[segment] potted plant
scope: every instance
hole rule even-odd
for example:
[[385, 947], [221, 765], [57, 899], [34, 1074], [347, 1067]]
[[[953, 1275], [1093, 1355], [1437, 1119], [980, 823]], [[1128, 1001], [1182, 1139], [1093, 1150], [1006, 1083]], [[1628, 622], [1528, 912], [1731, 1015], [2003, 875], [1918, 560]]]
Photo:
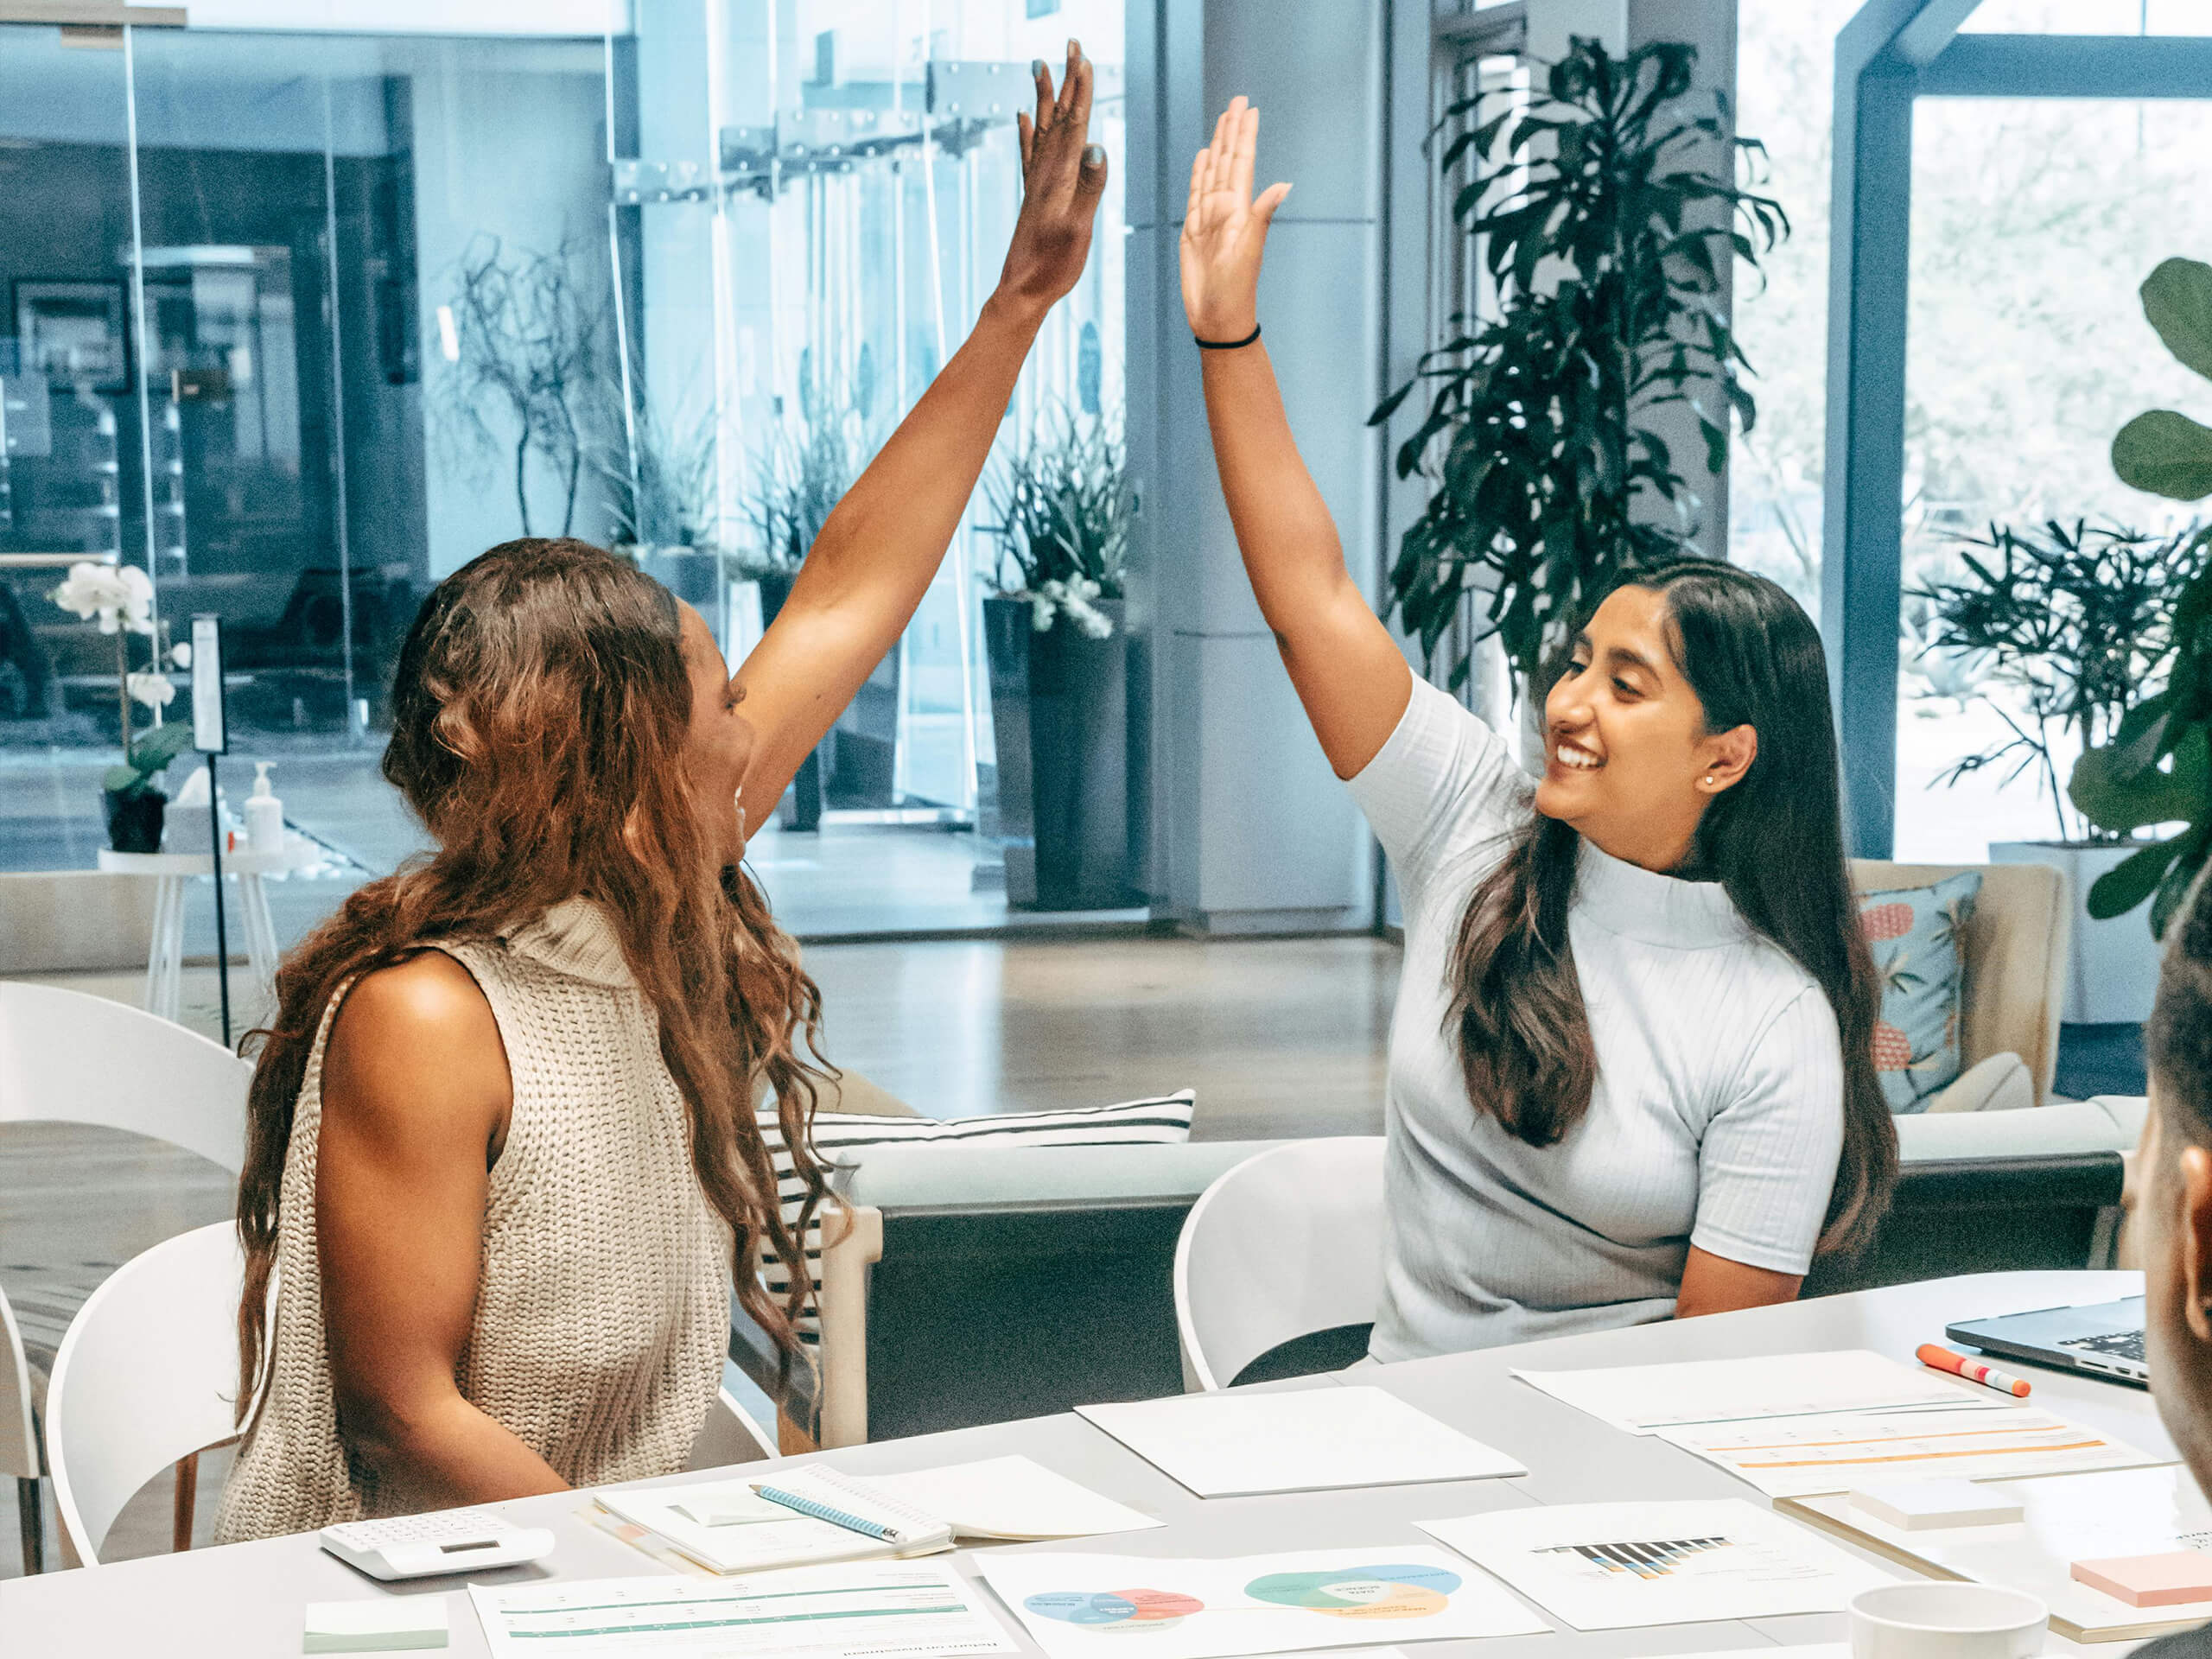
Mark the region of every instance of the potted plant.
[[[2117, 918], [2150, 899], [2150, 931], [2159, 938], [2212, 848], [2212, 569], [2199, 569], [2171, 607], [2171, 659], [2164, 682], [2131, 707], [2108, 740], [2082, 753], [2069, 780], [2069, 796], [2086, 817], [2102, 830], [2125, 834], [2152, 826], [2179, 825], [2179, 831], [2145, 846], [2097, 880], [2088, 896], [2088, 914], [2098, 918]], [[2133, 418], [2116, 435], [2111, 452], [2114, 468], [2124, 483], [2170, 499], [2193, 503], [2212, 494], [2212, 430], [2176, 410], [2155, 410]], [[2156, 268], [2139, 290], [2147, 321], [2175, 358], [2200, 375], [2212, 379], [2212, 264], [2171, 257]]]
[[[54, 603], [116, 638], [118, 710], [123, 760], [103, 775], [104, 806], [111, 849], [120, 852], [149, 853], [160, 850], [167, 798], [157, 780], [175, 757], [191, 744], [188, 724], [160, 724], [160, 711], [173, 699], [175, 690], [164, 671], [164, 658], [183, 666], [189, 664], [188, 645], [162, 652], [152, 615], [153, 588], [146, 572], [138, 567], [84, 562], [72, 566], [64, 582], [49, 594]], [[157, 642], [147, 668], [135, 671], [130, 668], [129, 640], [135, 634], [155, 637]], [[143, 737], [133, 738], [132, 702], [148, 706], [156, 724]]]
[[594, 449], [591, 463], [607, 492], [612, 546], [627, 555], [678, 597], [701, 607], [714, 604], [721, 563], [715, 511], [717, 436], [714, 413], [664, 423], [642, 395], [621, 436]]
[[[855, 404], [822, 397], [813, 387], [811, 372], [801, 363], [800, 420], [779, 424], [767, 446], [753, 456], [753, 481], [743, 509], [758, 537], [756, 546], [736, 554], [734, 563], [741, 578], [758, 583], [763, 626], [772, 623], [790, 595], [792, 582], [830, 514], [858, 477], [865, 459], [862, 411]], [[822, 748], [818, 747], [802, 765], [794, 779], [792, 830], [818, 830], [823, 798]], [[887, 674], [894, 709], [897, 693], [895, 650], [863, 686], [857, 702], [880, 702]]]
[[1124, 443], [1117, 425], [1064, 410], [1013, 451], [988, 488], [1000, 563], [983, 607], [996, 757], [998, 812], [1008, 903], [1050, 910], [1115, 908], [1138, 904], [1130, 809], [1142, 790], [1131, 766], [1128, 654], [1123, 589], [1131, 507]]
[[2056, 839], [1991, 843], [1990, 861], [2050, 863], [2063, 872], [2076, 912], [2063, 1020], [2082, 1023], [2138, 1022], [2147, 1017], [2156, 986], [2158, 953], [2145, 921], [2134, 916], [2098, 920], [2087, 907], [2094, 884], [2139, 851], [2142, 843], [2097, 826], [2060, 787], [2053, 746], [2069, 738], [2085, 752], [2114, 735], [2130, 704], [2162, 673], [2171, 653], [2173, 598], [2205, 564], [2209, 537], [2194, 529], [2162, 536], [2078, 522], [2024, 531], [1992, 525], [1986, 537], [1955, 538], [1955, 573], [1920, 586], [1911, 596], [1928, 607], [1927, 654], [1966, 671], [1972, 697], [1996, 714], [2008, 733], [2001, 741], [1957, 762], [1937, 780], [1948, 784], [1992, 767], [2005, 768], [2005, 783], [2032, 770], [2052, 803]]
[[[1692, 410], [1713, 474], [1725, 466], [1730, 408], [1750, 430], [1756, 411], [1720, 295], [1731, 261], [1751, 267], [1789, 229], [1780, 205], [1735, 184], [1734, 156], [1762, 148], [1748, 138], [1726, 145], [1717, 105], [1690, 109], [1694, 48], [1657, 41], [1616, 59], [1595, 41], [1578, 37], [1523, 109], [1508, 92], [1486, 92], [1452, 105], [1444, 123], [1473, 123], [1440, 157], [1448, 181], [1467, 161], [1478, 175], [1455, 192], [1452, 216], [1472, 242], [1498, 293], [1495, 318], [1456, 318], [1457, 333], [1376, 409], [1369, 423], [1385, 422], [1415, 390], [1427, 387], [1427, 416], [1395, 453], [1398, 476], [1426, 475], [1433, 487], [1426, 511], [1406, 531], [1387, 583], [1388, 600], [1433, 674], [1467, 596], [1485, 594], [1487, 620], [1525, 684], [1533, 683], [1573, 617], [1620, 572], [1692, 549], [1697, 503], [1652, 417], [1671, 404]], [[1465, 683], [1477, 640], [1461, 638], [1447, 671], [1450, 687]]]

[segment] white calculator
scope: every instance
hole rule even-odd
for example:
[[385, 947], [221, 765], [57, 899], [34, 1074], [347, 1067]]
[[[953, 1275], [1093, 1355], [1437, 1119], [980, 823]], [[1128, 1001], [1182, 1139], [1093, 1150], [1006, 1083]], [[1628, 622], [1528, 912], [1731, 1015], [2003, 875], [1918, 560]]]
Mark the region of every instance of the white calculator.
[[358, 1569], [380, 1580], [403, 1580], [499, 1567], [535, 1560], [552, 1551], [555, 1534], [544, 1528], [517, 1528], [487, 1510], [458, 1509], [412, 1516], [342, 1523], [324, 1528], [319, 1535], [323, 1548]]

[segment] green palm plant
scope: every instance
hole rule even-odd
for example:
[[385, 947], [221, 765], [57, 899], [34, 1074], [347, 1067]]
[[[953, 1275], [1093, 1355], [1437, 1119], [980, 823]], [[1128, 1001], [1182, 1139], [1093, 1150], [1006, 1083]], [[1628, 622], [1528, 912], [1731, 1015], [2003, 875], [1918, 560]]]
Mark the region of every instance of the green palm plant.
[[[1415, 391], [1427, 389], [1427, 413], [1395, 453], [1399, 477], [1425, 476], [1433, 486], [1426, 512], [1405, 533], [1388, 582], [1389, 602], [1433, 668], [1468, 593], [1487, 589], [1487, 622], [1524, 678], [1532, 683], [1572, 617], [1619, 574], [1688, 549], [1698, 505], [1653, 416], [1670, 404], [1693, 410], [1712, 473], [1724, 467], [1731, 410], [1750, 431], [1757, 408], [1742, 379], [1748, 368], [1722, 302], [1730, 261], [1752, 267], [1789, 230], [1781, 205], [1735, 182], [1736, 157], [1764, 153], [1757, 140], [1729, 138], [1719, 101], [1692, 106], [1694, 48], [1659, 41], [1617, 58], [1595, 41], [1577, 38], [1528, 107], [1497, 107], [1512, 95], [1489, 91], [1452, 105], [1442, 124], [1472, 123], [1440, 156], [1446, 177], [1471, 160], [1479, 175], [1456, 192], [1452, 217], [1478, 250], [1501, 296], [1495, 320], [1456, 319], [1460, 329], [1376, 410], [1370, 424], [1386, 422]], [[1472, 640], [1448, 666], [1452, 687], [1467, 679]]]

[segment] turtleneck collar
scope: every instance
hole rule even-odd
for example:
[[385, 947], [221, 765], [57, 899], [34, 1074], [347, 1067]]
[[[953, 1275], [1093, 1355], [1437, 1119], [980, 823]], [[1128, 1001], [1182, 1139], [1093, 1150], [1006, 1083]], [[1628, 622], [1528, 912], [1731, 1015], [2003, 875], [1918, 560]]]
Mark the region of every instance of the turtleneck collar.
[[618, 988], [630, 986], [633, 981], [614, 929], [601, 905], [580, 895], [551, 906], [541, 917], [505, 936], [509, 949], [555, 971], [594, 983]]
[[1741, 942], [1753, 934], [1719, 881], [1688, 881], [1654, 872], [1607, 855], [1586, 838], [1580, 844], [1574, 909], [1584, 919], [1616, 934], [1643, 943], [1681, 949], [1702, 949]]

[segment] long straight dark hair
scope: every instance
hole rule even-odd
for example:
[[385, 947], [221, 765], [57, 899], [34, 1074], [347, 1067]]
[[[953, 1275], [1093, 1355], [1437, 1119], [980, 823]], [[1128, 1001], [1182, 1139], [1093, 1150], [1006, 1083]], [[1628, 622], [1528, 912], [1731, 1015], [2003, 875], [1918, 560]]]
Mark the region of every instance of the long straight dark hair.
[[[1701, 703], [1708, 734], [1749, 724], [1758, 734], [1757, 758], [1741, 779], [1707, 804], [1688, 861], [1700, 875], [1719, 880], [1743, 918], [1811, 975], [1833, 1007], [1842, 1043], [1844, 1140], [1820, 1248], [1847, 1250], [1864, 1243], [1886, 1205], [1897, 1168], [1896, 1130], [1874, 1068], [1872, 1041], [1881, 996], [1844, 857], [1838, 763], [1823, 645], [1805, 611], [1774, 582], [1737, 567], [1705, 560], [1684, 560], [1637, 573], [1614, 586], [1648, 588], [1666, 601], [1672, 658]], [[1515, 1137], [1536, 1147], [1559, 1141], [1587, 1112], [1599, 1067], [1567, 930], [1581, 836], [1569, 823], [1533, 814], [1504, 859], [1476, 886], [1459, 925], [1446, 1034], [1457, 1032], [1469, 1098]], [[1562, 658], [1532, 695], [1546, 695], [1566, 665]]]

